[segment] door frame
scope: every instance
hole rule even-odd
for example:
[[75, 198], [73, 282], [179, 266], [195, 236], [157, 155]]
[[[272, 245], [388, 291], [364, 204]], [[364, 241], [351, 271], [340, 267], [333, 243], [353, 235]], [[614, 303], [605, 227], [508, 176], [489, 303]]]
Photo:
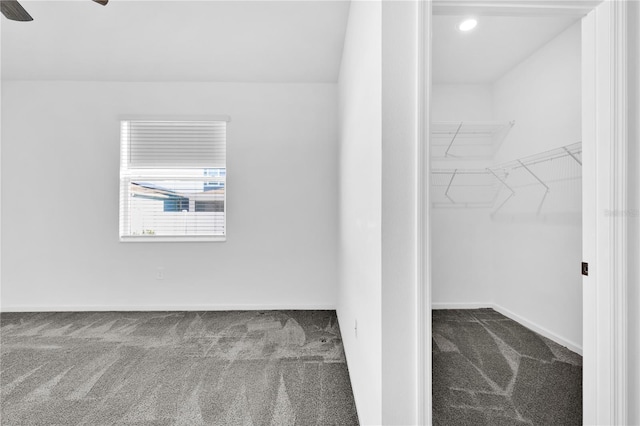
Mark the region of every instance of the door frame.
[[626, 424], [627, 420], [627, 273], [628, 269], [626, 227], [628, 175], [626, 157], [629, 143], [627, 133], [627, 2], [614, 0], [537, 1], [533, 0], [423, 0], [418, 20], [418, 129], [418, 147], [416, 185], [418, 229], [418, 321], [418, 424], [432, 424], [431, 295], [430, 166], [431, 66], [431, 22], [434, 14], [527, 16], [560, 15], [583, 17], [582, 41], [583, 193], [583, 260], [588, 262], [590, 275], [583, 277], [583, 424]]

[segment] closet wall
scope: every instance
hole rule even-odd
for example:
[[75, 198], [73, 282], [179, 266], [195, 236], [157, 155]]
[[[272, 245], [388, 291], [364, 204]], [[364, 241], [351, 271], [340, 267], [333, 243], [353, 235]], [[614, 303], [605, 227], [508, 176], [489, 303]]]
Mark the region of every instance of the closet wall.
[[[581, 247], [581, 174], [579, 144], [571, 149], [575, 157], [560, 154], [554, 160], [534, 161], [529, 157], [555, 149], [561, 154], [561, 147], [581, 142], [581, 66], [580, 23], [576, 23], [493, 83], [486, 85], [434, 85], [432, 121], [468, 121], [515, 122], [489, 160], [471, 162], [458, 159], [444, 161], [432, 158], [433, 169], [444, 167], [466, 169], [493, 167], [514, 191], [515, 195], [501, 206], [511, 192], [495, 179], [498, 195], [491, 207], [441, 205], [432, 209], [433, 257], [433, 308], [491, 306], [535, 329], [555, 338], [574, 350], [582, 350], [582, 297], [580, 269]], [[549, 188], [548, 192], [543, 184], [512, 160], [528, 158], [533, 165], [529, 167]], [[432, 175], [432, 193], [437, 193], [447, 181]], [[482, 184], [483, 176], [467, 178], [468, 191], [474, 191], [473, 184]], [[459, 196], [465, 188], [453, 188]], [[509, 168], [498, 167], [509, 162]], [[466, 183], [457, 177], [456, 182]]]
[[[441, 304], [447, 308], [475, 307], [478, 303], [484, 306], [492, 302], [493, 266], [491, 220], [486, 209], [480, 210], [466, 208], [438, 206], [432, 209], [432, 283], [432, 298], [435, 309]], [[488, 85], [434, 85], [432, 91], [432, 122], [484, 122], [493, 120], [492, 105], [492, 87]], [[459, 160], [444, 161], [434, 159], [433, 166], [438, 168], [473, 167], [478, 162]], [[433, 190], [442, 193], [449, 181], [450, 176], [436, 176], [438, 187]]]
[[[494, 301], [497, 305], [572, 344], [572, 349], [582, 348], [582, 279], [580, 273], [582, 250], [581, 204], [581, 179], [571, 179], [580, 175], [580, 166], [570, 156], [542, 163], [531, 168], [550, 188], [539, 215], [535, 214], [545, 189], [532, 181], [533, 186], [519, 189], [502, 216], [497, 215], [493, 223], [494, 283]], [[579, 22], [561, 34], [494, 84], [493, 97], [493, 109], [496, 119], [514, 119], [516, 123], [495, 157], [497, 162], [507, 161], [575, 143], [581, 141], [581, 28]]]

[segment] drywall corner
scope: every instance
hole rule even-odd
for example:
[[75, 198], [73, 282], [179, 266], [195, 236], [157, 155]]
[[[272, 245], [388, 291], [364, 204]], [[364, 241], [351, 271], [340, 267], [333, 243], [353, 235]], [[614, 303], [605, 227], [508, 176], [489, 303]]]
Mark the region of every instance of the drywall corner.
[[340, 188], [339, 215], [340, 230], [339, 247], [339, 265], [338, 315], [356, 404], [361, 425], [376, 425], [381, 424], [381, 251], [381, 1], [369, 1], [351, 3], [338, 87], [339, 91]]

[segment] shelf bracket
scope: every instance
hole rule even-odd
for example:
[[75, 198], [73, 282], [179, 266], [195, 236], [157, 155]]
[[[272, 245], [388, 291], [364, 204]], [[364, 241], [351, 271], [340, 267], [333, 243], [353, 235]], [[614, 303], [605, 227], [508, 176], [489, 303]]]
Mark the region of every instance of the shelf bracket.
[[582, 162], [565, 146], [563, 147], [562, 147], [566, 153], [570, 156], [581, 166], [582, 166]]
[[450, 150], [461, 129], [462, 125], [463, 127], [463, 122], [460, 122], [459, 126], [458, 126], [456, 131], [445, 152], [445, 157], [448, 157], [449, 150]]
[[517, 160], [520, 165], [536, 179], [539, 183], [545, 187], [545, 192], [539, 205], [538, 208], [536, 215], [538, 216], [540, 213], [543, 204], [550, 190], [550, 188], [534, 173], [520, 160]]
[[492, 219], [504, 205], [515, 195], [515, 193], [511, 193], [491, 214]]
[[514, 195], [515, 197], [515, 191], [501, 178], [492, 170], [492, 169], [488, 168], [486, 170], [490, 172], [498, 181], [510, 191], [510, 195], [491, 213], [492, 218]]
[[491, 169], [489, 168], [485, 169], [490, 172], [496, 179], [512, 193], [512, 195], [515, 195], [515, 191], [501, 178]]
[[457, 173], [458, 169], [455, 169], [453, 173], [449, 183], [445, 192], [445, 196], [453, 203], [455, 204], [455, 202], [448, 194], [453, 181]]

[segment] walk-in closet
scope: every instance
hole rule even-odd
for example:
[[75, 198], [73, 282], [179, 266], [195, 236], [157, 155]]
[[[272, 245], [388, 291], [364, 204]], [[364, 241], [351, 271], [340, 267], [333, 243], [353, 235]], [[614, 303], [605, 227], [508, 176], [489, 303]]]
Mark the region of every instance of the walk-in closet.
[[454, 16], [433, 16], [433, 76], [431, 96], [431, 230], [432, 236], [433, 424], [506, 424], [515, 425], [582, 424], [582, 284], [580, 266], [582, 251], [581, 22], [574, 17]]

